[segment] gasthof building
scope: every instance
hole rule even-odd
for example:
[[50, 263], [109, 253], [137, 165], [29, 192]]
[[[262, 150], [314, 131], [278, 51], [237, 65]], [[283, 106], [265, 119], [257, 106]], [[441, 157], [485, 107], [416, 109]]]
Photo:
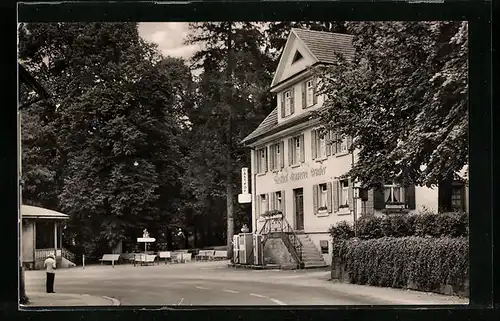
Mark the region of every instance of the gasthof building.
[[[331, 241], [328, 231], [330, 227], [340, 221], [353, 222], [355, 218], [364, 215], [384, 215], [392, 212], [409, 213], [425, 208], [436, 212], [443, 202], [464, 211], [467, 207], [467, 187], [463, 184], [453, 184], [446, 187], [433, 188], [409, 186], [405, 187], [387, 182], [383, 190], [370, 190], [361, 198], [354, 182], [349, 179], [339, 179], [356, 163], [357, 151], [349, 152], [351, 138], [334, 136], [333, 132], [321, 136], [319, 119], [311, 117], [313, 112], [323, 107], [324, 97], [316, 91], [319, 80], [313, 73], [310, 67], [335, 63], [335, 52], [342, 54], [347, 59], [353, 59], [352, 35], [297, 29], [292, 28], [271, 85], [271, 92], [277, 95], [277, 105], [258, 127], [242, 141], [251, 151], [251, 181], [253, 233], [259, 233], [265, 221], [263, 214], [272, 210], [280, 211], [287, 222], [293, 229], [309, 252], [316, 251], [318, 255], [305, 256], [303, 261], [311, 260], [310, 265], [331, 264]], [[330, 144], [334, 137], [335, 142]]]

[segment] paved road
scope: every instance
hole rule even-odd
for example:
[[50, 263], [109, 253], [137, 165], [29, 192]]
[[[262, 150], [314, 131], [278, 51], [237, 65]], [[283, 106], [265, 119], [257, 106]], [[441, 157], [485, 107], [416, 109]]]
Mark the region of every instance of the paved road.
[[[391, 289], [386, 289], [329, 282], [329, 271], [301, 270], [297, 271], [233, 269], [228, 267], [226, 262], [192, 262], [194, 263], [147, 266], [118, 265], [114, 269], [110, 266], [91, 266], [84, 269], [79, 267], [57, 271], [55, 282], [55, 292], [108, 296], [120, 300], [122, 305], [158, 305], [162, 306], [175, 305], [347, 305], [408, 304], [440, 304], [469, 303], [465, 300], [438, 295]], [[44, 271], [26, 271], [26, 292], [38, 292], [44, 289], [45, 275]]]

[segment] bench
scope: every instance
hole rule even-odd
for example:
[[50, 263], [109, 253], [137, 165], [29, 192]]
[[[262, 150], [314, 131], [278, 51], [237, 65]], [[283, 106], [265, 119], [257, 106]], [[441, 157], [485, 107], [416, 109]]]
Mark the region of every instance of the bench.
[[111, 262], [111, 263], [114, 269], [115, 261], [117, 262], [119, 260], [120, 256], [120, 254], [104, 254], [103, 257], [98, 261], [101, 261], [101, 266], [103, 263], [104, 262]]
[[182, 262], [191, 262], [192, 260], [192, 254], [190, 253], [181, 253], [182, 259], [181, 257]]
[[198, 254], [196, 256], [196, 260], [201, 260], [206, 261], [204, 260], [209, 260], [213, 259], [215, 252], [214, 250], [200, 250]]
[[142, 265], [146, 264], [146, 265], [150, 263], [153, 264], [155, 263], [155, 260], [157, 256], [153, 254], [136, 254], [134, 259], [134, 263], [140, 263], [142, 267]]
[[227, 251], [215, 251], [215, 253], [213, 259], [216, 260], [226, 260], [227, 258]]
[[172, 256], [170, 251], [161, 251], [163, 252], [158, 252], [159, 261], [160, 260], [164, 259], [166, 265], [167, 261], [171, 261], [172, 260]]

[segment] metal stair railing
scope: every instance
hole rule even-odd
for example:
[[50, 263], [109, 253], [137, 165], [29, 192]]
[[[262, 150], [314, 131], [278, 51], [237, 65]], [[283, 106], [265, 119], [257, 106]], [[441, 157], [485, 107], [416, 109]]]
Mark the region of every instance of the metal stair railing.
[[264, 246], [266, 242], [272, 234], [278, 234], [283, 241], [285, 245], [290, 252], [295, 258], [300, 266], [302, 263], [302, 244], [300, 240], [289, 223], [283, 215], [279, 216], [268, 218], [261, 229], [259, 233], [263, 236], [262, 245]]
[[65, 258], [73, 263], [75, 263], [76, 255], [65, 248], [63, 246], [61, 249], [61, 256]]

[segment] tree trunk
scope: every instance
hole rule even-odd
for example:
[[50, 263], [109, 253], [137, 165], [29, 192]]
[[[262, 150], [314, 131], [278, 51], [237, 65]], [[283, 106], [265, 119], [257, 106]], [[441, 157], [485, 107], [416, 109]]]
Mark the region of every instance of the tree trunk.
[[193, 239], [194, 244], [194, 248], [197, 248], [198, 244], [198, 229], [196, 223], [194, 226], [194, 241]]
[[229, 21], [227, 42], [228, 50], [227, 63], [226, 94], [228, 111], [227, 138], [226, 180], [227, 215], [227, 247], [228, 259], [232, 259], [233, 253], [232, 241], [234, 232], [233, 211], [234, 212], [232, 174], [233, 170], [232, 161], [232, 132], [231, 128], [232, 116], [232, 101], [231, 92], [232, 86], [231, 82], [232, 78], [232, 22]]
[[166, 235], [167, 243], [167, 249], [170, 251], [174, 250], [173, 249], [173, 247], [172, 232], [170, 228], [167, 228], [167, 237]]

